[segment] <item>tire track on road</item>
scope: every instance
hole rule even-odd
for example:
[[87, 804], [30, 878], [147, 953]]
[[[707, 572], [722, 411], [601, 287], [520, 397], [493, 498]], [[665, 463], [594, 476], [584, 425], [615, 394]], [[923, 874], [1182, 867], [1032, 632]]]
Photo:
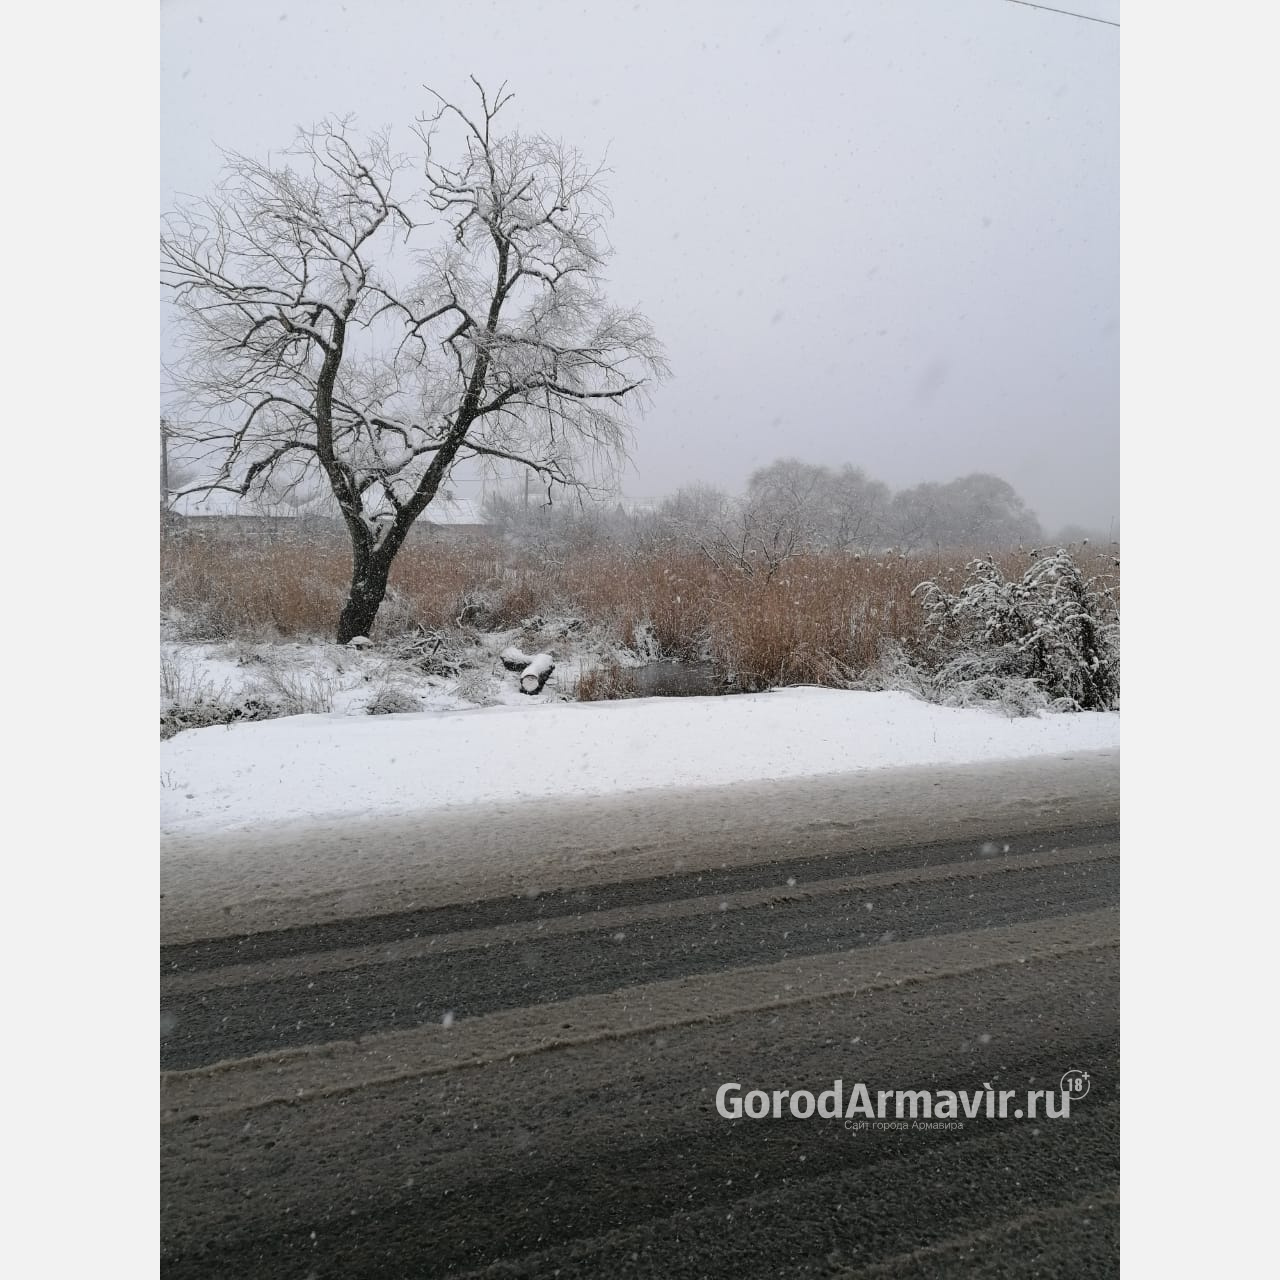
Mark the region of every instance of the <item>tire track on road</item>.
[[[162, 1274], [175, 1280], [322, 1280], [631, 1276], [798, 1280], [802, 1277], [1111, 1276], [1118, 1270], [1118, 831], [1106, 799], [1096, 820], [1003, 836], [777, 856], [767, 849], [708, 868], [708, 849], [689, 855], [700, 870], [628, 880], [602, 864], [597, 883], [334, 919], [294, 924], [184, 939], [163, 951], [161, 990], [170, 1024], [162, 1049]], [[966, 1120], [962, 1129], [848, 1131], [836, 1120], [725, 1120], [714, 1108], [718, 1084], [819, 1091], [838, 1078], [874, 1089], [1053, 1089], [1068, 1068], [1091, 1072], [1092, 1092], [1062, 1121]]]
[[161, 1047], [165, 1069], [182, 1069], [289, 1047], [361, 1037], [402, 1026], [448, 1021], [758, 963], [766, 956], [802, 956], [1092, 911], [1116, 900], [1119, 863], [1112, 846], [1034, 856], [991, 873], [952, 870], [914, 880], [897, 877], [868, 891], [855, 880], [831, 892], [798, 898], [779, 892], [730, 912], [728, 899], [701, 898], [694, 912], [646, 918], [640, 928], [595, 928], [581, 932], [540, 931], [468, 948], [389, 958], [352, 968], [326, 969], [322, 965], [277, 977], [257, 977], [250, 968], [241, 983], [198, 990], [171, 989], [165, 1002], [169, 1025]]

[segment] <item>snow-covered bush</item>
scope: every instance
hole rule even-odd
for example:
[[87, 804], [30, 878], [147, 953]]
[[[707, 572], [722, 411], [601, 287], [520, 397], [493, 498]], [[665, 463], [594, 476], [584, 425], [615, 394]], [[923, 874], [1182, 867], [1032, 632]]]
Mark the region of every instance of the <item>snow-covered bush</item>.
[[985, 669], [986, 660], [979, 658], [971, 663], [962, 656], [950, 662], [930, 678], [930, 700], [945, 706], [966, 708], [975, 707], [998, 710], [1012, 717], [1033, 715], [1045, 710], [1076, 710], [1077, 706], [1062, 700], [1052, 701], [1035, 678]]
[[[492, 706], [499, 702], [499, 681], [491, 669], [473, 668], [462, 673], [457, 679], [449, 691], [456, 697], [479, 706]], [[527, 665], [526, 661], [520, 669]]]
[[489, 629], [502, 630], [521, 625], [540, 608], [542, 601], [541, 595], [531, 577], [521, 575], [518, 581], [506, 583], [500, 590], [488, 619]]
[[892, 641], [883, 645], [875, 661], [860, 673], [846, 664], [831, 662], [831, 686], [874, 692], [906, 692], [927, 701], [936, 701], [932, 677], [911, 655], [900, 642]]
[[275, 718], [284, 714], [282, 707], [271, 700], [252, 694], [233, 696], [222, 694], [210, 696], [197, 695], [192, 701], [170, 702], [161, 706], [160, 721], [160, 739], [165, 740], [184, 730]]
[[282, 665], [278, 667], [266, 667], [250, 689], [262, 702], [273, 704], [278, 708], [276, 715], [325, 714], [333, 712], [333, 700], [339, 686], [337, 677], [315, 670], [296, 670]]
[[397, 686], [388, 684], [379, 688], [367, 704], [367, 713], [371, 715], [397, 714], [419, 712], [423, 709], [420, 701], [407, 691]]
[[455, 624], [458, 628], [473, 627], [482, 630], [492, 629], [492, 619], [497, 606], [496, 591], [484, 586], [472, 586], [458, 596], [454, 609]]
[[1095, 579], [1086, 579], [1066, 549], [1037, 554], [1037, 558], [1019, 580], [1008, 580], [993, 559], [974, 559], [967, 564], [965, 585], [955, 594], [931, 580], [915, 588], [923, 602], [927, 639], [925, 648], [933, 664], [932, 678], [941, 700], [965, 706], [994, 700], [1015, 710], [1034, 711], [1042, 701], [1059, 710], [1107, 710], [1117, 705], [1119, 694], [1118, 612], [1111, 592]]

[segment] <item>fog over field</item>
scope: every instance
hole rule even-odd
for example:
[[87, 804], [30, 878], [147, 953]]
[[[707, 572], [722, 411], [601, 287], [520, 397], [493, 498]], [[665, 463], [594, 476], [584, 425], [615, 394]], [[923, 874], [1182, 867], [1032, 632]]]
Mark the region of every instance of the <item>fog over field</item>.
[[[213, 189], [225, 148], [261, 160], [286, 148], [297, 126], [352, 112], [361, 131], [390, 126], [393, 149], [413, 150], [412, 122], [435, 105], [424, 84], [457, 102], [469, 101], [471, 76], [515, 93], [502, 124], [563, 139], [609, 167], [608, 297], [647, 314], [672, 368], [637, 427], [621, 489], [632, 499], [656, 498], [698, 481], [742, 493], [752, 473], [783, 456], [836, 468], [849, 463], [895, 490], [986, 471], [1009, 482], [1049, 532], [1069, 523], [1104, 532], [1118, 526], [1118, 30], [998, 0], [910, 0], [813, 6], [791, 15], [776, 4], [350, 3], [207, 4], [173, 0], [162, 5], [162, 208]], [[451, 482], [463, 496], [480, 497], [476, 471]], [[1089, 12], [1117, 21], [1117, 0], [1099, 0]], [[174, 331], [166, 318], [164, 348], [173, 355]]]

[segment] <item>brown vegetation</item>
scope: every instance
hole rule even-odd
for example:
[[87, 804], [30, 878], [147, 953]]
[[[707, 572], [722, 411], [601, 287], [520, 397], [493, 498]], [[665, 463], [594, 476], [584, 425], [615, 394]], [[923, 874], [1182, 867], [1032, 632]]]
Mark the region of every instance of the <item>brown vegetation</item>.
[[[804, 683], [832, 684], [864, 672], [890, 644], [912, 649], [922, 638], [923, 611], [915, 587], [926, 579], [959, 583], [969, 554], [960, 552], [926, 555], [823, 553], [794, 557], [772, 576], [720, 570], [702, 555], [675, 551], [628, 553], [604, 546], [535, 563], [495, 541], [441, 538], [407, 544], [392, 570], [392, 598], [378, 625], [387, 633], [416, 623], [431, 628], [468, 622], [480, 629], [511, 629], [533, 615], [573, 614], [605, 627], [624, 645], [634, 645], [642, 628], [653, 638], [657, 657], [691, 660], [706, 655], [746, 687]], [[349, 553], [340, 540], [317, 537], [299, 541], [209, 535], [201, 537], [166, 535], [162, 551], [162, 603], [186, 617], [192, 636], [295, 637], [329, 635], [349, 579]], [[1073, 550], [1084, 571], [1115, 586], [1120, 572], [1111, 554], [1086, 547]], [[605, 670], [587, 681], [587, 696], [608, 696], [616, 680]], [[1007, 574], [1022, 573], [1030, 553], [1011, 552], [996, 558]]]
[[607, 661], [598, 667], [583, 672], [577, 683], [576, 698], [581, 702], [615, 700], [636, 696], [636, 686], [630, 672], [615, 661]]

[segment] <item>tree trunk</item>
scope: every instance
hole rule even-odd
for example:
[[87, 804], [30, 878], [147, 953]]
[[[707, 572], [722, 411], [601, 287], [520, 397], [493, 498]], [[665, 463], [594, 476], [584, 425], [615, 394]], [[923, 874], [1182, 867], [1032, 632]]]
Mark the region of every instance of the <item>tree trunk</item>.
[[377, 613], [386, 593], [391, 557], [378, 556], [357, 547], [353, 552], [353, 569], [351, 586], [338, 623], [337, 640], [338, 644], [346, 644], [355, 636], [370, 636]]

